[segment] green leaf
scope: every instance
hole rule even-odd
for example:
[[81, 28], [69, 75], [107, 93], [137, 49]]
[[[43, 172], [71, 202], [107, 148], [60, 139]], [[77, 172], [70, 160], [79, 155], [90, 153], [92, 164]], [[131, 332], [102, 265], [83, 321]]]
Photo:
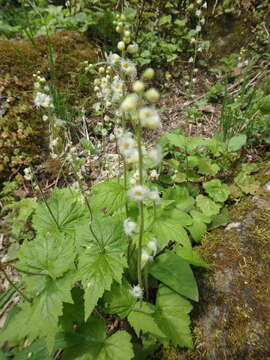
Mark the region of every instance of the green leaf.
[[[166, 210], [157, 215], [157, 216], [153, 221], [153, 215], [148, 221], [152, 221], [152, 226], [148, 230], [152, 232], [158, 240], [159, 245], [162, 247], [167, 245], [171, 241], [175, 241], [180, 243], [184, 246], [191, 246], [189, 238], [186, 231], [179, 221], [175, 211], [168, 210], [167, 212]], [[182, 216], [179, 212], [179, 218]]]
[[111, 285], [114, 280], [120, 283], [122, 278], [122, 274], [126, 263], [125, 253], [127, 249], [127, 245], [126, 238], [123, 233], [122, 225], [118, 223], [114, 223], [111, 219], [107, 218], [96, 219], [92, 223], [93, 234], [90, 230], [89, 226], [85, 226], [80, 234], [80, 242], [85, 243], [87, 247], [81, 254], [79, 258], [79, 275], [84, 287], [85, 293], [85, 318], [88, 318], [96, 304], [98, 300], [103, 294], [105, 290], [110, 290]]
[[131, 337], [126, 331], [118, 331], [109, 337], [106, 337], [105, 321], [91, 317], [84, 326], [80, 327], [79, 333], [84, 340], [83, 343], [65, 350], [63, 356], [63, 360], [130, 360], [134, 357], [131, 341], [130, 343]]
[[[18, 354], [15, 356], [14, 360], [25, 360], [29, 358], [29, 359], [34, 360], [53, 360], [53, 356], [50, 356], [45, 342], [43, 338], [42, 338], [35, 341], [29, 346], [27, 347]], [[31, 356], [28, 355], [31, 354]]]
[[198, 243], [200, 243], [202, 239], [203, 235], [205, 235], [207, 232], [207, 227], [205, 223], [201, 221], [197, 220], [193, 220], [193, 224], [187, 227], [187, 228], [191, 234], [192, 238]]
[[159, 21], [159, 25], [163, 25], [171, 22], [172, 18], [171, 15], [166, 15], [168, 16], [162, 16]]
[[124, 187], [120, 183], [109, 181], [105, 181], [107, 182], [102, 182], [97, 184], [92, 187], [93, 192], [94, 192], [90, 199], [91, 205], [98, 209], [106, 209], [107, 213], [111, 214], [112, 213], [117, 210], [123, 208], [126, 202], [127, 198], [127, 193]]
[[73, 303], [64, 303], [63, 306], [63, 314], [59, 320], [60, 320], [60, 324], [64, 332], [73, 332], [74, 328], [74, 324], [79, 325], [77, 324], [82, 324], [84, 321], [84, 302], [83, 297], [84, 293], [82, 289], [76, 286], [71, 291]]
[[214, 216], [212, 220], [212, 222], [209, 227], [209, 231], [210, 230], [217, 228], [221, 226], [224, 226], [228, 224], [229, 220], [229, 212], [227, 208], [225, 206], [220, 213], [220, 214]]
[[130, 293], [131, 286], [124, 280], [121, 285], [115, 282], [113, 284], [110, 291], [106, 292], [103, 297], [104, 303], [104, 311], [108, 314], [114, 314], [118, 315], [122, 319], [128, 316], [136, 302], [136, 298], [133, 297]]
[[241, 189], [244, 193], [249, 194], [255, 195], [258, 191], [260, 188], [260, 182], [256, 180], [253, 176], [247, 175], [244, 171], [240, 171], [240, 172], [234, 179], [235, 184]]
[[136, 309], [135, 307], [133, 311], [132, 310], [128, 317], [128, 320], [130, 324], [134, 329], [138, 337], [140, 337], [140, 332], [142, 331], [144, 333], [149, 333], [159, 338], [161, 337], [165, 337], [164, 333], [160, 329], [155, 321], [153, 316], [155, 312], [155, 306], [149, 303], [143, 302], [141, 303], [137, 303]]
[[192, 306], [189, 301], [185, 299], [181, 296], [176, 293], [166, 286], [160, 285], [157, 295], [156, 305], [157, 311], [155, 315], [155, 319], [158, 325], [167, 336], [168, 341], [163, 341], [164, 345], [168, 345], [170, 343], [175, 346], [178, 346], [192, 348], [193, 346], [192, 336], [190, 328], [190, 319], [188, 314], [192, 311]]
[[33, 225], [35, 229], [39, 232], [60, 232], [53, 218], [54, 217], [60, 228], [60, 231], [70, 234], [74, 233], [75, 226], [76, 226], [80, 223], [85, 223], [89, 214], [84, 206], [79, 200], [80, 195], [71, 190], [71, 188], [66, 188], [62, 189], [58, 189], [54, 190], [50, 198], [47, 203], [51, 210], [53, 217], [50, 213], [45, 203], [40, 203], [37, 208], [36, 212], [33, 218]]
[[221, 206], [221, 205], [214, 202], [214, 201], [207, 197], [202, 195], [198, 195], [196, 198], [196, 203], [197, 207], [201, 210], [204, 215], [209, 216], [217, 215], [219, 213]]
[[97, 154], [97, 150], [91, 141], [86, 138], [82, 138], [81, 137], [80, 142], [84, 149], [88, 150], [93, 154]]
[[261, 99], [258, 105], [259, 110], [265, 115], [270, 114], [270, 95], [268, 95]]
[[208, 224], [212, 221], [212, 220], [211, 216], [207, 216], [201, 212], [196, 210], [192, 210], [191, 209], [190, 214], [194, 220], [200, 221], [205, 223]]
[[176, 246], [174, 249], [176, 252], [176, 254], [192, 265], [206, 268], [210, 268], [210, 267], [201, 257], [194, 249], [180, 246]]
[[230, 192], [229, 188], [226, 184], [222, 184], [222, 182], [218, 179], [214, 179], [207, 182], [203, 183], [203, 187], [205, 190], [214, 201], [219, 202], [224, 202], [228, 199]]
[[154, 262], [150, 265], [149, 270], [150, 274], [157, 279], [175, 291], [179, 294], [198, 302], [198, 290], [196, 281], [192, 271], [190, 267], [187, 262], [178, 256], [171, 252], [167, 251], [165, 253], [155, 258]]
[[11, 220], [13, 222], [12, 225], [12, 235], [16, 237], [18, 237], [25, 226], [28, 219], [32, 214], [37, 206], [37, 204], [35, 200], [31, 198], [26, 198], [17, 202], [13, 202], [10, 204], [6, 205], [3, 209], [4, 210], [15, 210], [16, 215], [14, 214], [8, 215], [6, 218]]
[[40, 283], [39, 291], [31, 304], [27, 302], [21, 305], [21, 311], [18, 312], [1, 335], [0, 342], [5, 340], [12, 341], [12, 339], [23, 339], [26, 335], [31, 342], [38, 337], [45, 337], [49, 352], [53, 349], [56, 334], [58, 330], [58, 318], [63, 314], [63, 302], [72, 302], [70, 291], [73, 285], [74, 277], [72, 273], [68, 273], [61, 278], [54, 280], [47, 276], [35, 276], [40, 278]]
[[231, 138], [228, 143], [228, 151], [231, 152], [237, 151], [239, 150], [246, 144], [247, 140], [247, 136], [245, 135], [239, 135]]
[[216, 164], [212, 162], [209, 158], [203, 158], [199, 160], [198, 165], [198, 169], [199, 173], [205, 175], [209, 175], [213, 176], [217, 174], [220, 169], [220, 167]]
[[74, 267], [74, 261], [75, 257], [74, 244], [73, 240], [69, 236], [59, 233], [52, 234], [44, 234], [38, 235], [32, 242], [24, 242], [19, 251], [19, 261], [17, 264], [18, 268], [24, 270], [37, 273], [47, 274], [54, 279], [60, 277], [69, 270]]
[[164, 198], [166, 199], [170, 199], [175, 200], [177, 208], [183, 210], [188, 210], [192, 208], [195, 202], [193, 198], [194, 197], [191, 197], [187, 188], [182, 186], [178, 186], [176, 187], [172, 187], [167, 190], [166, 190]]
[[204, 138], [200, 137], [192, 137], [194, 138], [190, 138], [187, 143], [187, 150], [188, 152], [192, 152], [197, 148], [205, 145], [206, 141]]
[[177, 134], [171, 133], [167, 133], [166, 136], [167, 139], [171, 145], [178, 147], [185, 148], [185, 147], [187, 143], [187, 138], [185, 136]]

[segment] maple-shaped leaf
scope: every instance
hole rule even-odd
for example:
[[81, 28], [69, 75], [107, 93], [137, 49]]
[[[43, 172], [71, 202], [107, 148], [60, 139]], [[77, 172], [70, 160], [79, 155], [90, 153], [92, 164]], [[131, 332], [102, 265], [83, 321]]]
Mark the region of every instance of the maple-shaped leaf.
[[79, 278], [82, 282], [85, 292], [85, 318], [87, 319], [99, 299], [103, 294], [105, 290], [109, 290], [113, 281], [121, 282], [123, 270], [126, 265], [126, 259], [125, 255], [127, 248], [126, 238], [123, 233], [122, 225], [118, 223], [114, 223], [110, 218], [98, 218], [93, 221], [90, 231], [89, 226], [84, 226], [77, 232], [76, 236], [80, 243], [86, 245], [86, 247], [81, 254], [79, 258]]
[[81, 201], [80, 195], [69, 188], [65, 188], [63, 189], [58, 189], [54, 190], [50, 198], [47, 202], [47, 204], [43, 202], [38, 205], [36, 212], [33, 218], [33, 225], [35, 229], [39, 232], [51, 232], [51, 233], [59, 231], [64, 232], [70, 234], [74, 234], [74, 228], [80, 223], [86, 223], [89, 214], [85, 206]]
[[106, 333], [105, 322], [101, 319], [90, 317], [86, 324], [80, 328], [79, 333], [84, 339], [82, 343], [65, 350], [63, 354], [63, 360], [130, 360], [134, 357], [131, 341], [130, 343], [131, 337], [126, 331], [118, 331], [107, 338]]
[[55, 337], [58, 330], [58, 318], [63, 314], [63, 302], [72, 302], [72, 298], [70, 292], [74, 282], [74, 278], [72, 272], [62, 277], [55, 280], [48, 276], [35, 276], [42, 279], [41, 281], [43, 286], [41, 292], [33, 299], [32, 303], [25, 302], [21, 306], [21, 310], [14, 317], [5, 330], [1, 335], [0, 340], [8, 340], [14, 338], [23, 339], [26, 335], [31, 342], [38, 337], [45, 337], [49, 352], [53, 349]]
[[160, 340], [166, 345], [171, 343], [175, 346], [187, 347], [191, 348], [193, 345], [192, 337], [190, 327], [190, 319], [189, 314], [192, 309], [190, 302], [169, 288], [163, 285], [160, 285], [157, 295], [156, 306], [157, 310], [154, 316], [157, 324], [162, 330], [166, 335], [168, 340]]
[[24, 242], [19, 251], [19, 261], [17, 264], [17, 268], [27, 271], [35, 273], [47, 274], [48, 275], [55, 279], [62, 276], [66, 272], [74, 267], [74, 257], [75, 259], [74, 242], [70, 236], [55, 232], [57, 233], [49, 233], [39, 234], [32, 242]]
[[151, 304], [146, 302], [141, 302], [143, 303], [137, 303], [137, 304], [133, 309], [129, 315], [128, 320], [130, 324], [134, 329], [138, 337], [140, 336], [140, 332], [149, 333], [159, 338], [165, 338], [166, 336], [159, 327], [156, 322], [154, 316], [156, 310], [154, 305]]
[[92, 206], [97, 209], [106, 209], [106, 212], [111, 214], [113, 212], [124, 207], [127, 199], [127, 192], [124, 186], [120, 183], [111, 180], [109, 181], [105, 181], [97, 184], [92, 187], [93, 194], [90, 199]]
[[122, 284], [117, 284], [119, 283], [114, 282], [110, 290], [105, 293], [103, 297], [104, 305], [104, 311], [108, 314], [114, 314], [118, 315], [123, 320], [131, 311], [136, 302], [136, 298], [132, 296], [130, 292], [131, 288], [127, 281], [123, 280]]

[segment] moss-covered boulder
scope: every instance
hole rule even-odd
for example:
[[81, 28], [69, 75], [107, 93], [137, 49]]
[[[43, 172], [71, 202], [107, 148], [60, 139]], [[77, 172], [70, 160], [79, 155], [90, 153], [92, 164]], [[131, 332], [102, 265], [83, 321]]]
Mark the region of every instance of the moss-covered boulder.
[[49, 48], [51, 48], [55, 66], [56, 85], [67, 104], [79, 106], [83, 99], [87, 98], [91, 92], [91, 78], [83, 79], [79, 69], [79, 64], [85, 61], [93, 62], [97, 61], [98, 56], [96, 47], [80, 34], [67, 31], [62, 31], [52, 35], [49, 39], [45, 36], [36, 37], [31, 41], [0, 40], [0, 141], [0, 178], [2, 179], [15, 174], [26, 164], [30, 161], [40, 161], [46, 147], [46, 125], [42, 120], [42, 111], [34, 107], [34, 82], [33, 73], [40, 71], [41, 75], [51, 82], [53, 73], [50, 61]]
[[198, 274], [200, 294], [200, 303], [196, 305], [192, 314], [194, 328], [195, 346], [194, 350], [164, 349], [162, 360], [223, 360], [227, 359], [234, 360], [270, 360], [270, 324], [269, 320], [270, 306], [270, 170], [270, 164], [256, 176], [261, 183], [259, 194], [243, 199], [230, 210], [231, 224], [227, 228], [215, 230], [208, 235], [200, 248], [200, 252], [212, 267], [211, 271]]

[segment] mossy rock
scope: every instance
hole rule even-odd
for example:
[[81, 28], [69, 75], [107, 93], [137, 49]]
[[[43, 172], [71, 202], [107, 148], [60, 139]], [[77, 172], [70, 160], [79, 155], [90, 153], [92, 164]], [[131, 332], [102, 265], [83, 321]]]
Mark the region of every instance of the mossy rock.
[[48, 49], [49, 43], [52, 47], [55, 60], [55, 79], [58, 89], [65, 99], [67, 104], [79, 107], [84, 99], [88, 99], [87, 104], [91, 96], [91, 77], [82, 80], [78, 67], [83, 61], [96, 62], [98, 58], [98, 52], [95, 46], [80, 34], [68, 31], [60, 31], [48, 38], [44, 36], [35, 37], [32, 41], [0, 40], [0, 135], [0, 179], [17, 174], [21, 167], [32, 161], [37, 162], [41, 161], [47, 149], [47, 126], [42, 120], [43, 111], [34, 107], [34, 82], [33, 73], [40, 71], [47, 81], [51, 81], [50, 60]]
[[270, 306], [270, 174], [270, 164], [255, 176], [261, 183], [260, 195], [245, 198], [232, 208], [230, 212], [231, 221], [240, 223], [239, 227], [228, 230], [219, 229], [209, 233], [199, 250], [203, 257], [210, 264], [212, 269], [206, 272], [198, 271], [198, 280], [200, 292], [200, 303], [194, 305], [192, 316], [193, 321], [195, 346], [193, 350], [169, 349], [164, 349], [161, 359], [166, 360], [223, 360], [227, 359], [234, 360], [270, 360], [270, 324], [269, 320]]

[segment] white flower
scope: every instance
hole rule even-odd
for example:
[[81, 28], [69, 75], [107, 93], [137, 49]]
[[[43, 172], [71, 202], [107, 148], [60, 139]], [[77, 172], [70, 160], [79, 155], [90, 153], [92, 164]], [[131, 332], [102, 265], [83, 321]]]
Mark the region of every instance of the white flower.
[[136, 67], [134, 63], [128, 59], [122, 59], [121, 62], [120, 61], [122, 71], [123, 71], [130, 76], [135, 77], [137, 72]]
[[207, 7], [207, 2], [205, 2], [202, 7], [206, 9]]
[[138, 285], [134, 286], [133, 287], [133, 288], [129, 290], [130, 294], [134, 297], [140, 299], [144, 298], [143, 297], [144, 290]]
[[198, 11], [197, 9], [195, 13], [197, 17], [200, 17], [202, 12], [199, 8]]
[[131, 185], [135, 185], [137, 182], [137, 180], [133, 177], [132, 176], [129, 180], [129, 182]]
[[130, 112], [136, 109], [137, 104], [139, 99], [137, 94], [133, 93], [131, 94], [129, 94], [124, 100], [121, 105], [121, 110], [125, 112]]
[[152, 251], [153, 251], [154, 256], [155, 255], [157, 251], [157, 246], [156, 239], [153, 238], [147, 245], [148, 248]]
[[107, 61], [111, 64], [113, 65], [117, 64], [120, 60], [120, 56], [118, 54], [114, 53], [115, 54], [110, 53], [107, 57]]
[[132, 149], [126, 158], [127, 163], [137, 163], [139, 159], [139, 155], [138, 150], [134, 148], [135, 149]]
[[48, 119], [48, 116], [47, 115], [43, 115], [42, 118], [45, 123]]
[[31, 168], [27, 167], [29, 168], [25, 168], [24, 171], [24, 175], [25, 173], [24, 177], [25, 179], [30, 181], [31, 179], [32, 181], [33, 176]]
[[141, 255], [142, 262], [146, 262], [154, 260], [152, 259], [154, 258], [150, 255], [149, 255], [147, 251], [143, 250], [142, 253], [142, 257]]
[[149, 190], [146, 186], [142, 185], [136, 185], [129, 190], [129, 194], [130, 198], [131, 198], [137, 201], [142, 201], [146, 199], [147, 199], [148, 194]]
[[162, 128], [160, 127], [162, 127], [160, 118], [158, 112], [154, 109], [150, 107], [142, 107], [139, 111], [139, 118], [142, 126], [152, 129]]
[[135, 141], [132, 137], [131, 133], [127, 132], [126, 131], [118, 140], [118, 145], [120, 153], [125, 157], [127, 157], [131, 155], [133, 151], [136, 146], [136, 142]]
[[151, 171], [149, 175], [149, 178], [152, 180], [157, 180], [159, 176], [158, 172], [156, 172], [158, 171], [154, 169], [152, 170]]
[[122, 128], [115, 128], [114, 130], [114, 134], [116, 138], [118, 138], [123, 135], [123, 131], [124, 132]]
[[201, 25], [197, 25], [195, 30], [198, 34], [200, 32], [202, 28], [201, 29]]
[[115, 136], [112, 132], [109, 137], [109, 139], [111, 142], [115, 140]]
[[137, 225], [136, 223], [132, 221], [128, 218], [126, 219], [125, 219], [123, 223], [124, 231], [127, 236], [131, 236], [135, 229]]
[[111, 87], [113, 91], [122, 91], [123, 87], [123, 83], [121, 79], [117, 77], [118, 78], [115, 78], [112, 82]]
[[149, 191], [148, 196], [149, 199], [157, 203], [160, 201], [160, 198], [158, 190], [155, 188], [156, 189], [151, 189], [153, 190]]
[[51, 106], [51, 97], [43, 93], [38, 92], [35, 97], [34, 102], [37, 107], [41, 107], [40, 106], [47, 108]]
[[192, 63], [194, 61], [193, 57], [190, 57], [188, 61], [190, 63]]
[[162, 158], [162, 151], [160, 146], [155, 147], [157, 148], [152, 148], [148, 153], [148, 158], [152, 161], [157, 165], [161, 162]]

